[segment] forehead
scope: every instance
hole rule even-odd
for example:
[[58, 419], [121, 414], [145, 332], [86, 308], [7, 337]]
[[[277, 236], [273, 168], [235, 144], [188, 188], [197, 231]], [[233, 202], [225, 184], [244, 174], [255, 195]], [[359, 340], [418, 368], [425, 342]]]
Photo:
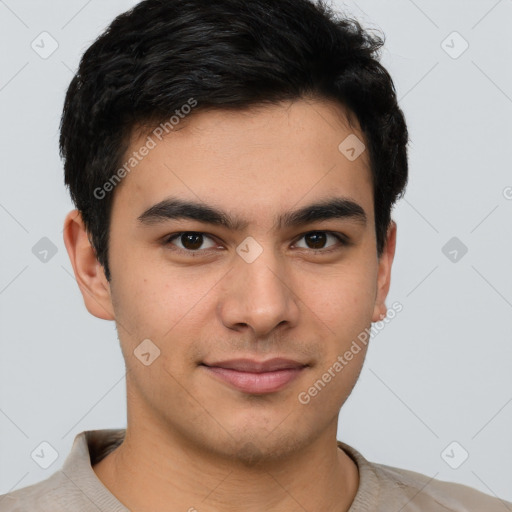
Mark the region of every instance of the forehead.
[[137, 163], [126, 175], [115, 191], [113, 208], [131, 209], [135, 216], [170, 195], [231, 209], [235, 212], [249, 212], [262, 220], [264, 215], [274, 214], [286, 207], [336, 194], [348, 197], [364, 205], [368, 217], [373, 218], [373, 193], [368, 151], [364, 150], [364, 138], [356, 119], [349, 120], [343, 107], [337, 103], [319, 100], [299, 100], [275, 105], [239, 110], [201, 109], [179, 120], [167, 134], [157, 127], [135, 132], [124, 158], [125, 163], [136, 157]]

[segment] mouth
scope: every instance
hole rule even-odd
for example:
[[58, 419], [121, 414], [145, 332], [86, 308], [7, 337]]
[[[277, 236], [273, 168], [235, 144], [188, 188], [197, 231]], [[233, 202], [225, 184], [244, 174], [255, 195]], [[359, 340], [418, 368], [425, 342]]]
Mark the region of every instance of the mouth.
[[200, 364], [211, 376], [245, 393], [260, 394], [270, 393], [279, 391], [283, 389], [299, 376], [309, 365], [288, 359], [278, 358], [260, 362], [248, 359], [242, 359]]

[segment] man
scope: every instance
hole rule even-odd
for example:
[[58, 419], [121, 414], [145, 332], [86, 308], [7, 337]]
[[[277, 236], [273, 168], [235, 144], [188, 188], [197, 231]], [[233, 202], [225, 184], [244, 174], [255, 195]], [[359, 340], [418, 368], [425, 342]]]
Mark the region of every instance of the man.
[[147, 0], [117, 19], [86, 52], [67, 93], [61, 127], [61, 149], [65, 162], [65, 179], [77, 208], [65, 218], [64, 240], [87, 310], [96, 317], [115, 321], [126, 366], [128, 418], [126, 430], [85, 431], [78, 435], [63, 468], [42, 482], [0, 497], [0, 510], [44, 511], [277, 511], [504, 511], [512, 505], [461, 485], [440, 482], [417, 473], [368, 462], [357, 450], [336, 440], [339, 411], [357, 381], [366, 353], [370, 324], [384, 320], [397, 232], [390, 210], [407, 183], [407, 128], [389, 75], [375, 57], [383, 41], [364, 32], [356, 21], [339, 18], [325, 6], [304, 0]]

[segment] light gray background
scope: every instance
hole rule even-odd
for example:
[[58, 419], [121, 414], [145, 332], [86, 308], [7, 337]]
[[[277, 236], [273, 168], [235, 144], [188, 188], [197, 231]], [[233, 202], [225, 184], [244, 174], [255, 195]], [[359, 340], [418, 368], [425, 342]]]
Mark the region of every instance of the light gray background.
[[[374, 338], [359, 382], [341, 413], [339, 439], [355, 446], [370, 460], [415, 470], [436, 478], [463, 483], [512, 501], [512, 209], [511, 134], [512, 94], [511, 49], [512, 1], [363, 0], [336, 4], [371, 28], [381, 29], [387, 35], [383, 61], [393, 77], [410, 132], [410, 181], [406, 195], [393, 214], [398, 223], [398, 244], [388, 305], [400, 300], [404, 310]], [[77, 433], [87, 429], [125, 427], [124, 366], [113, 323], [92, 318], [84, 307], [62, 239], [63, 219], [72, 206], [63, 183], [63, 172], [57, 149], [59, 119], [65, 92], [81, 54], [116, 15], [135, 4], [131, 0], [65, 0], [0, 0], [0, 55], [1, 163], [0, 215], [2, 239], [0, 287], [1, 327], [0, 378], [0, 494], [44, 479], [61, 466]], [[48, 469], [41, 469], [30, 456], [43, 440], [51, 444], [60, 455]], [[470, 456], [458, 469], [451, 469], [440, 454], [455, 440]], [[49, 32], [60, 47], [45, 60], [30, 47], [43, 30]], [[46, 236], [57, 246], [57, 254], [44, 264], [32, 252], [33, 245]], [[469, 249], [454, 263], [441, 250], [454, 235]], [[467, 50], [456, 58], [464, 43], [454, 31], [470, 44]], [[461, 457], [456, 447], [451, 460]]]

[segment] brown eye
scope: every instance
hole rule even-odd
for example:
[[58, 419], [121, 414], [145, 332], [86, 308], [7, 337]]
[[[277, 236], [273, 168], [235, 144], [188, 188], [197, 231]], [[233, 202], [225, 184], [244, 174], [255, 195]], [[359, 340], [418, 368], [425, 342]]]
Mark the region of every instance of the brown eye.
[[315, 232], [314, 233], [310, 233], [306, 235], [305, 234], [305, 239], [307, 242], [310, 248], [316, 249], [320, 249], [323, 248], [324, 244], [326, 243], [327, 237], [325, 233], [321, 232]]
[[[165, 245], [176, 245], [177, 249], [186, 252], [198, 252], [201, 250], [209, 249], [215, 247], [215, 243], [211, 239], [211, 238], [202, 233], [198, 232], [183, 232], [172, 235], [166, 240]], [[210, 240], [211, 242], [209, 246], [205, 247], [203, 245], [205, 244], [205, 240]], [[172, 243], [175, 241], [179, 242], [181, 245]]]
[[198, 233], [188, 233], [180, 235], [180, 240], [185, 249], [194, 250], [200, 249], [203, 242], [203, 236]]
[[[310, 232], [302, 236], [301, 240], [304, 239], [306, 243], [306, 247], [300, 247], [303, 248], [315, 250], [323, 250], [323, 252], [327, 252], [331, 250], [336, 249], [336, 245], [341, 246], [347, 245], [347, 242], [344, 237], [340, 234], [336, 234], [325, 231], [316, 231]], [[329, 238], [333, 239], [339, 243], [337, 244], [330, 244], [328, 250], [325, 246]]]

